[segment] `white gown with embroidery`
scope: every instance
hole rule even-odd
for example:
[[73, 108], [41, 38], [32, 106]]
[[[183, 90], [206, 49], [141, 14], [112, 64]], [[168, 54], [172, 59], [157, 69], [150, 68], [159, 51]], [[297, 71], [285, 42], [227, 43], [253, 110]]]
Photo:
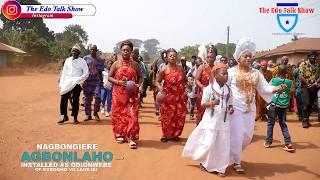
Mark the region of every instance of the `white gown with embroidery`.
[[254, 131], [255, 120], [256, 112], [255, 95], [257, 89], [259, 94], [267, 103], [270, 102], [273, 95], [272, 92], [274, 87], [267, 83], [263, 75], [256, 69], [252, 69], [250, 75], [256, 79], [256, 85], [251, 96], [252, 102], [247, 105], [245, 95], [242, 93], [240, 88], [247, 89], [251, 87], [242, 87], [238, 85], [236, 80], [237, 76], [237, 67], [232, 68], [228, 69], [228, 73], [229, 79], [227, 84], [229, 85], [233, 94], [233, 103], [234, 113], [228, 117], [230, 117], [230, 122], [231, 136], [230, 143], [231, 141], [230, 163], [235, 163], [240, 164], [241, 160], [242, 150], [248, 145], [249, 145], [252, 139]]
[[[220, 100], [220, 104], [215, 106], [213, 116], [212, 115], [212, 108], [206, 108], [205, 112], [201, 121], [199, 124], [190, 135], [182, 153], [182, 157], [187, 157], [196, 160], [200, 161], [203, 166], [210, 172], [216, 171], [219, 172], [224, 173], [229, 163], [230, 147], [230, 127], [229, 112], [226, 116], [225, 123], [224, 118], [226, 109], [232, 102], [232, 96], [231, 92], [227, 105], [226, 100], [229, 93], [229, 90], [226, 85], [221, 88], [215, 81], [213, 84], [213, 88], [216, 92], [220, 94], [224, 93], [223, 100], [220, 96]], [[210, 101], [213, 97], [213, 93], [212, 86], [210, 83], [209, 86], [205, 87], [203, 93], [201, 104]], [[217, 99], [219, 97], [215, 96]]]

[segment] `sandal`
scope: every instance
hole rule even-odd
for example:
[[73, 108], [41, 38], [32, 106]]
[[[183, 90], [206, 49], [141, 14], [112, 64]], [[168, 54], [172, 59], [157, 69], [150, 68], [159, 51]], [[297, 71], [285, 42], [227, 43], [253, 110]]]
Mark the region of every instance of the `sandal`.
[[217, 172], [217, 176], [222, 177], [226, 177], [225, 173]]
[[130, 149], [137, 149], [137, 145], [134, 141], [130, 141], [129, 144]]
[[284, 150], [288, 152], [294, 152], [295, 150], [292, 146], [291, 144], [287, 144], [289, 145], [285, 145], [283, 149]]
[[165, 137], [161, 137], [160, 141], [164, 143], [169, 141], [168, 140], [166, 137]]
[[236, 172], [236, 173], [240, 174], [244, 174], [245, 172], [243, 168], [242, 168], [240, 164], [235, 164], [233, 167], [233, 168]]
[[123, 144], [124, 142], [124, 138], [123, 137], [119, 137], [115, 139], [118, 144]]

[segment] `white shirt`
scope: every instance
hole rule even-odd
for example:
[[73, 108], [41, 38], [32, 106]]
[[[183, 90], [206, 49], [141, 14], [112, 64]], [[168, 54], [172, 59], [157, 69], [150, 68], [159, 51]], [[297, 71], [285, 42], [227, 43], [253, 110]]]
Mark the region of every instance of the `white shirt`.
[[[226, 111], [229, 106], [233, 104], [233, 96], [231, 90], [225, 85], [221, 87], [220, 86], [215, 80], [213, 84], [209, 84], [208, 86], [204, 88], [202, 97], [201, 104], [202, 105], [207, 102], [214, 99], [218, 99], [220, 100], [220, 104], [219, 105], [215, 105], [214, 108], [208, 107], [207, 107], [200, 123], [204, 123], [200, 126], [204, 129], [221, 130], [227, 130], [227, 132], [230, 128], [230, 124], [229, 120], [224, 121], [224, 115], [229, 116], [229, 113], [225, 114]], [[213, 92], [220, 93], [221, 97], [219, 97]]]
[[67, 93], [73, 89], [77, 84], [83, 84], [84, 81], [88, 78], [89, 74], [88, 67], [86, 61], [80, 57], [74, 60], [73, 61], [73, 57], [68, 57], [65, 62], [62, 70], [59, 84], [60, 90], [60, 95], [66, 94]]
[[187, 74], [187, 76], [188, 78], [190, 74], [195, 78], [197, 70], [197, 66], [195, 65], [191, 68], [190, 68]]
[[109, 87], [111, 88], [112, 86], [112, 82], [111, 84], [108, 80], [108, 76], [109, 72], [106, 68], [102, 73], [103, 75], [103, 84], [104, 88]]

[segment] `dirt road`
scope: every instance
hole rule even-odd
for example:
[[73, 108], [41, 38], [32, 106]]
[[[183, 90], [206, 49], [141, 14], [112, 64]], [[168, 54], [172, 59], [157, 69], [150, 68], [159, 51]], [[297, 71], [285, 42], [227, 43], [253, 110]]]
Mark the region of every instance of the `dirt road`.
[[[147, 179], [158, 180], [175, 179], [182, 180], [220, 179], [216, 175], [200, 171], [198, 162], [181, 158], [181, 153], [185, 142], [195, 125], [194, 121], [187, 119], [181, 142], [173, 142], [163, 143], [159, 142], [161, 135], [161, 128], [158, 119], [155, 115], [151, 94], [146, 98], [139, 115], [140, 127], [140, 134], [139, 149], [130, 151], [127, 144], [118, 145], [114, 142], [110, 118], [103, 117], [101, 122], [92, 121], [83, 122], [84, 112], [80, 110], [79, 125], [68, 124], [62, 125], [57, 125], [59, 114], [59, 103], [60, 99], [57, 86], [58, 74], [27, 74], [22, 76], [0, 77], [1, 87], [0, 92], [1, 96], [0, 105], [0, 176], [0, 180], [47, 179], [103, 179], [112, 180]], [[227, 171], [227, 179], [303, 179], [307, 180], [320, 179], [320, 127], [314, 115], [312, 119], [313, 128], [303, 129], [294, 114], [289, 114], [288, 119], [288, 124], [296, 152], [292, 154], [282, 150], [283, 139], [278, 124], [274, 130], [274, 147], [270, 149], [264, 149], [263, 144], [266, 132], [266, 122], [256, 122], [255, 134], [252, 144], [245, 150], [243, 158], [243, 165], [246, 170], [246, 175], [237, 175], [230, 167]], [[87, 143], [98, 144], [99, 151], [111, 151], [114, 155], [112, 167], [100, 169], [96, 172], [35, 172], [33, 168], [20, 168], [21, 155], [25, 151], [36, 151], [35, 144], [82, 144]]]

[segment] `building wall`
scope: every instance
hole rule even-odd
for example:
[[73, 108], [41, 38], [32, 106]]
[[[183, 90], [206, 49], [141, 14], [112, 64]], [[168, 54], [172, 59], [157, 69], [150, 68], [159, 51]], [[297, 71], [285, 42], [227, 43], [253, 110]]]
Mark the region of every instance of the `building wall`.
[[[289, 61], [288, 63], [291, 64], [297, 65], [298, 63], [299, 62], [300, 62], [306, 59], [307, 58], [307, 54], [309, 53], [293, 53], [295, 54], [291, 54], [285, 55], [288, 57]], [[275, 56], [272, 58], [276, 60], [276, 63], [280, 63], [281, 59], [284, 56], [282, 55], [280, 56]]]
[[0, 51], [0, 68], [6, 68], [7, 66], [7, 53], [2, 51]]

